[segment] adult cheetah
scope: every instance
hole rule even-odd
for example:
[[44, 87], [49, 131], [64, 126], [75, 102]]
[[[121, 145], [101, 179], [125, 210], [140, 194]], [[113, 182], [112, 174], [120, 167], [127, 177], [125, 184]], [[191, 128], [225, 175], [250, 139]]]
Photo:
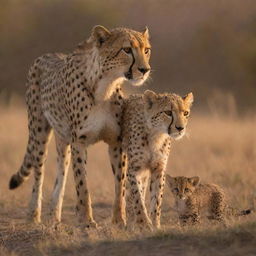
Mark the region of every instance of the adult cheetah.
[[102, 26], [95, 26], [88, 40], [83, 42], [69, 54], [47, 54], [37, 58], [29, 70], [27, 84], [26, 101], [28, 109], [28, 121], [29, 135], [26, 153], [22, 164], [18, 172], [12, 176], [9, 185], [10, 189], [16, 189], [28, 176], [34, 168], [35, 179], [30, 206], [30, 216], [36, 222], [41, 222], [41, 211], [42, 189], [44, 174], [43, 168], [47, 152], [47, 147], [52, 131], [54, 131], [57, 151], [58, 172], [52, 200], [51, 211], [54, 220], [61, 221], [61, 211], [66, 180], [71, 155], [77, 195], [77, 204], [76, 208], [80, 222], [84, 223], [88, 227], [93, 227], [97, 225], [93, 218], [90, 195], [87, 184], [86, 155], [86, 147], [100, 140], [105, 141], [109, 146], [109, 155], [115, 177], [115, 200], [113, 208], [113, 222], [125, 225], [124, 193], [124, 172], [122, 166], [122, 155], [120, 131], [120, 122], [123, 99], [121, 88], [122, 83], [126, 80], [130, 81], [132, 85], [139, 86], [146, 80], [150, 72], [149, 58], [151, 53], [149, 39], [149, 33], [147, 27], [142, 33], [126, 28], [107, 29]]

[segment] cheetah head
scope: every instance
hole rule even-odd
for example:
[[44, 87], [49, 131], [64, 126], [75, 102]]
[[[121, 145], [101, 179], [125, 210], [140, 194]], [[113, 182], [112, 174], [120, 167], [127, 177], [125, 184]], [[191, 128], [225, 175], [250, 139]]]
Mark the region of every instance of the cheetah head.
[[88, 41], [92, 43], [94, 47], [97, 51], [99, 56], [99, 66], [104, 76], [109, 78], [111, 80], [120, 79], [129, 80], [133, 86], [140, 86], [148, 78], [150, 71], [149, 61], [151, 53], [151, 47], [149, 41], [149, 32], [147, 28], [142, 32], [139, 32], [125, 28], [117, 28], [110, 31], [102, 26], [95, 26], [92, 31], [91, 36]]
[[147, 122], [148, 129], [152, 131], [160, 131], [164, 133], [168, 133], [171, 137], [175, 139], [179, 139], [185, 135], [189, 114], [190, 116], [190, 109], [192, 105], [193, 101], [193, 95], [194, 94], [190, 93], [183, 97], [171, 93], [163, 94], [157, 94], [152, 91], [148, 90], [144, 92], [145, 110], [145, 114]]
[[168, 187], [169, 187], [175, 199], [181, 200], [185, 200], [190, 196], [191, 196], [199, 184], [200, 183], [200, 179], [198, 176], [192, 177], [190, 178], [181, 176], [175, 177], [171, 177], [171, 176], [167, 174], [166, 176], [167, 180]]

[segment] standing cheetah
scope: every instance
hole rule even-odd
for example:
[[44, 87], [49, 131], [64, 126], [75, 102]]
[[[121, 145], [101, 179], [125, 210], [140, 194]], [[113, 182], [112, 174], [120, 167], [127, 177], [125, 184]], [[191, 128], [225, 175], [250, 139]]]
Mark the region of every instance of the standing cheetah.
[[122, 83], [126, 80], [130, 81], [133, 86], [140, 86], [149, 76], [150, 67], [149, 63], [150, 53], [149, 33], [147, 27], [143, 32], [139, 32], [124, 28], [109, 30], [101, 26], [95, 26], [89, 39], [83, 42], [70, 54], [47, 54], [37, 58], [29, 71], [27, 84], [26, 101], [28, 107], [29, 135], [26, 153], [20, 169], [11, 179], [9, 185], [10, 189], [15, 189], [27, 178], [33, 168], [35, 175], [35, 179], [30, 206], [30, 215], [34, 221], [40, 222], [41, 216], [42, 187], [44, 175], [43, 169], [47, 151], [47, 147], [52, 131], [54, 131], [58, 156], [57, 160], [58, 166], [56, 184], [54, 189], [51, 210], [53, 218], [57, 221], [61, 221], [61, 211], [66, 180], [71, 155], [77, 195], [77, 204], [76, 208], [80, 221], [89, 227], [95, 227], [96, 223], [93, 219], [90, 194], [88, 190], [86, 163], [87, 165], [86, 148], [90, 145], [100, 140], [105, 141], [109, 146], [109, 153], [115, 179], [115, 200], [113, 210], [113, 222], [125, 225], [124, 192], [124, 177], [121, 163], [122, 157], [120, 130], [120, 122], [123, 99], [121, 88]]
[[[141, 227], [152, 228], [152, 223], [155, 228], [160, 228], [160, 218], [162, 197], [165, 180], [165, 170], [171, 144], [171, 138], [178, 139], [182, 137], [185, 133], [187, 123], [191, 106], [193, 101], [193, 95], [191, 92], [183, 98], [175, 94], [157, 94], [148, 90], [142, 95], [131, 96], [125, 102], [124, 107], [122, 127], [123, 137], [123, 149], [127, 156], [128, 169], [127, 174], [130, 186], [130, 195], [127, 195], [127, 209], [129, 214], [135, 215], [135, 221]], [[147, 183], [150, 174], [151, 178], [150, 187], [151, 196], [150, 201], [150, 217], [148, 215], [145, 204], [145, 199]]]
[[223, 222], [226, 214], [231, 215], [239, 216], [246, 215], [251, 213], [251, 209], [240, 211], [228, 206], [225, 193], [218, 185], [212, 184], [204, 184], [200, 183], [200, 179], [198, 176], [190, 177], [186, 177], [182, 176], [174, 177], [167, 175], [167, 182], [170, 189], [175, 199], [175, 209], [178, 213], [181, 224], [191, 223], [194, 224], [199, 222], [200, 216], [204, 211], [210, 214], [209, 218]]

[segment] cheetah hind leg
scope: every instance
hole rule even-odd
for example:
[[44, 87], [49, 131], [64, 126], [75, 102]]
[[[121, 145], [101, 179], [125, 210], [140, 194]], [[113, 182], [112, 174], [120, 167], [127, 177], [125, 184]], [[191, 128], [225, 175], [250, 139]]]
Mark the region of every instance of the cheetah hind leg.
[[134, 203], [134, 197], [132, 193], [131, 192], [131, 187], [129, 183], [130, 182], [127, 182], [126, 187], [126, 213], [127, 223], [127, 227], [130, 231], [134, 227], [135, 221]]
[[51, 135], [51, 129], [46, 120], [46, 119], [42, 118], [44, 122], [44, 127], [45, 127], [40, 133], [40, 135], [37, 135], [36, 138], [38, 144], [36, 148], [33, 153], [34, 157], [34, 183], [32, 192], [32, 196], [29, 207], [29, 219], [33, 220], [36, 223], [40, 223], [41, 221], [42, 196], [42, 189], [44, 177], [44, 163], [46, 159], [47, 153], [47, 148]]
[[57, 175], [54, 188], [52, 195], [52, 200], [50, 208], [50, 215], [52, 223], [61, 222], [61, 216], [63, 200], [64, 195], [65, 191], [65, 187], [68, 171], [68, 170], [70, 163], [70, 155], [71, 157], [70, 145], [61, 140], [58, 136], [58, 135], [55, 134], [56, 147], [57, 153]]
[[32, 169], [34, 169], [34, 176], [35, 180], [32, 192], [32, 197], [30, 202], [29, 211], [29, 219], [31, 219], [35, 222], [41, 222], [41, 212], [42, 190], [44, 175], [43, 169], [47, 153], [47, 148], [51, 133], [52, 129], [44, 116], [42, 111], [38, 102], [34, 100], [38, 95], [38, 88], [34, 86], [30, 86], [27, 93], [28, 116], [29, 126], [29, 136], [26, 153], [21, 167], [17, 173], [13, 175], [9, 183], [9, 188], [14, 189], [21, 185], [28, 177], [30, 174]]

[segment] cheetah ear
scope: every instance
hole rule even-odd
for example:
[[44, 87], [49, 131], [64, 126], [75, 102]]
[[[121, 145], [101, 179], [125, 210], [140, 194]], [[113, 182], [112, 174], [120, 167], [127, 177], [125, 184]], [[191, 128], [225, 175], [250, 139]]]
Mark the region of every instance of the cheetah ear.
[[190, 106], [188, 107], [191, 107], [194, 100], [193, 93], [191, 92], [189, 93], [183, 97], [183, 100], [186, 101], [184, 102]]
[[170, 176], [169, 174], [166, 174], [167, 184], [168, 184], [170, 188], [174, 187], [175, 182], [175, 178]]
[[157, 94], [154, 92], [150, 90], [146, 90], [144, 93], [144, 99], [149, 110], [150, 109], [151, 109], [153, 105], [157, 98]]
[[146, 26], [144, 30], [141, 32], [143, 36], [147, 39], [149, 39], [149, 30], [147, 26]]
[[194, 176], [194, 177], [189, 178], [189, 182], [195, 187], [199, 185], [200, 179], [198, 176]]
[[92, 30], [92, 33], [91, 34], [92, 38], [96, 40], [98, 45], [99, 46], [100, 46], [110, 37], [111, 33], [109, 30], [104, 27], [100, 25], [95, 26]]

